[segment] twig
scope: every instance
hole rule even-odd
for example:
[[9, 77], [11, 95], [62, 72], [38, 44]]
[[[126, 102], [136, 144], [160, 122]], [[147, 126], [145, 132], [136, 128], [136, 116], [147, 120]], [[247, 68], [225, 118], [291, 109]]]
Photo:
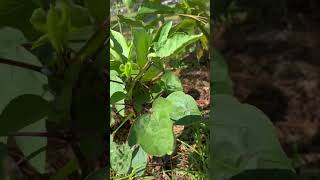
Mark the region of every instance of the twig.
[[18, 61], [10, 60], [11, 59], [0, 58], [0, 64], [5, 64], [15, 66], [22, 68], [23, 68], [35, 71], [41, 73], [42, 73], [42, 67], [26, 63]]

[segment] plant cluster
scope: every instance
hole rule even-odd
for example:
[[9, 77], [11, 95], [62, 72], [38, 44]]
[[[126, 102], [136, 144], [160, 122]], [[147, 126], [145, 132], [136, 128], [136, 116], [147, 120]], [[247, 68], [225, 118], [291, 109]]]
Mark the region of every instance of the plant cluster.
[[[207, 50], [208, 34], [208, 28], [207, 16], [203, 13], [206, 9], [206, 3], [201, 1], [182, 1], [181, 3], [171, 6], [164, 5], [159, 2], [144, 1], [134, 16], [130, 16], [118, 15], [118, 21], [114, 28], [110, 30], [110, 52], [111, 56], [110, 63], [110, 97], [111, 121], [110, 125], [114, 130], [110, 136], [111, 142], [111, 166], [116, 175], [121, 175], [130, 178], [138, 175], [142, 175], [146, 167], [148, 155], [160, 157], [166, 155], [170, 155], [174, 152], [176, 144], [176, 139], [173, 130], [173, 125], [187, 125], [202, 121], [202, 115], [193, 97], [183, 92], [182, 84], [177, 75], [173, 71], [178, 68], [181, 62], [183, 54], [188, 54], [188, 49], [201, 42]], [[127, 121], [131, 121], [132, 125], [126, 142], [116, 142], [114, 136], [118, 131]], [[129, 27], [128, 30], [132, 38], [125, 37], [123, 30], [125, 26]], [[178, 14], [177, 23], [167, 19]], [[195, 4], [197, 8], [191, 8]], [[119, 30], [114, 30], [118, 27]]]

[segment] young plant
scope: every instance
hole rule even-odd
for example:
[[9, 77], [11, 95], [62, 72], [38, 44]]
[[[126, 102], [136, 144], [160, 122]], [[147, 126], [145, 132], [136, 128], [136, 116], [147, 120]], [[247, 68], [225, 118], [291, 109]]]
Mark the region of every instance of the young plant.
[[[128, 174], [132, 173], [135, 160], [139, 154], [139, 161], [142, 161], [142, 167], [145, 167], [147, 162], [147, 155], [158, 156], [170, 155], [174, 152], [176, 141], [173, 129], [174, 124], [186, 125], [200, 121], [202, 118], [196, 102], [191, 96], [184, 93], [180, 80], [174, 73], [170, 65], [171, 61], [178, 57], [188, 47], [195, 44], [203, 35], [203, 33], [192, 35], [182, 32], [178, 32], [172, 31], [173, 24], [171, 21], [162, 25], [158, 30], [152, 28], [131, 26], [132, 41], [128, 41], [121, 33], [111, 29], [110, 47], [111, 59], [110, 65], [111, 69], [110, 76], [110, 103], [112, 121], [111, 126], [121, 123], [112, 134], [111, 139], [120, 127], [123, 124], [128, 120], [132, 121], [127, 143], [118, 145], [112, 141], [111, 148], [115, 154], [111, 153], [112, 165], [113, 170], [120, 174]], [[126, 160], [122, 159], [115, 146], [127, 153]], [[120, 162], [132, 165], [119, 167]], [[134, 155], [127, 155], [131, 152]], [[137, 154], [132, 152], [137, 150]]]

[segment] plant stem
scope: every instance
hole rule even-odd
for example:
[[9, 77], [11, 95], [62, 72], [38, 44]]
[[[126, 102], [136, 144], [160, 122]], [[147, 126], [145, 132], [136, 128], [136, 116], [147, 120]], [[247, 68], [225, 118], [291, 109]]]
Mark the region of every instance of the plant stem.
[[9, 134], [9, 136], [13, 136], [17, 137], [21, 136], [30, 137], [37, 137], [52, 138], [56, 138], [60, 139], [67, 140], [66, 136], [65, 136], [61, 134], [54, 134], [46, 132], [19, 132], [15, 133]]
[[132, 100], [132, 96], [133, 90], [136, 84], [136, 83], [144, 74], [150, 67], [153, 63], [152, 61], [148, 60], [148, 61], [143, 68], [138, 74], [132, 81], [129, 87], [128, 96], [129, 99], [127, 100]]
[[37, 72], [42, 73], [42, 67], [26, 63], [18, 61], [10, 60], [11, 59], [0, 58], [0, 64], [5, 64], [15, 66], [26, 69], [32, 70]]

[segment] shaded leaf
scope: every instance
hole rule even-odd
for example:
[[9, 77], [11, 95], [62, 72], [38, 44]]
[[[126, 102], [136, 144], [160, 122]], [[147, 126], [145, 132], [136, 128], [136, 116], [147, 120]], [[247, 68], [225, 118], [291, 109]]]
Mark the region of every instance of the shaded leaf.
[[215, 95], [213, 99], [213, 104], [210, 116], [214, 120], [210, 126], [210, 159], [211, 172], [215, 172], [211, 176], [217, 180], [225, 180], [246, 170], [263, 169], [277, 169], [292, 170], [290, 163], [282, 149], [277, 139], [275, 130], [270, 120], [258, 109], [253, 106], [246, 104], [242, 104], [232, 97], [228, 95]]
[[102, 23], [107, 18], [109, 9], [110, 9], [110, 1], [104, 0], [85, 0], [86, 5], [91, 15], [96, 21], [98, 23]]
[[0, 121], [1, 119], [2, 124], [0, 128], [0, 136], [5, 136], [9, 134], [9, 133], [13, 133], [35, 122], [40, 120], [48, 115], [49, 109], [49, 103], [41, 97], [37, 95], [25, 94], [27, 95], [22, 95], [15, 98], [5, 107], [0, 116]]
[[[47, 144], [47, 139], [43, 137], [25, 137], [21, 136], [19, 137], [15, 137], [16, 142], [18, 146], [26, 157], [33, 153], [46, 146]], [[41, 151], [30, 159], [29, 161], [32, 166], [40, 173], [43, 174], [45, 173], [46, 161], [46, 150], [42, 151]], [[20, 130], [20, 132], [47, 132], [45, 119], [36, 122]]]
[[39, 35], [34, 29], [30, 23], [29, 20], [33, 12], [37, 7], [37, 6], [34, 2], [30, 1], [29, 0], [27, 4], [25, 0], [0, 0], [0, 28], [7, 26], [8, 26], [19, 29], [24, 33], [29, 40], [32, 40], [38, 37]]

